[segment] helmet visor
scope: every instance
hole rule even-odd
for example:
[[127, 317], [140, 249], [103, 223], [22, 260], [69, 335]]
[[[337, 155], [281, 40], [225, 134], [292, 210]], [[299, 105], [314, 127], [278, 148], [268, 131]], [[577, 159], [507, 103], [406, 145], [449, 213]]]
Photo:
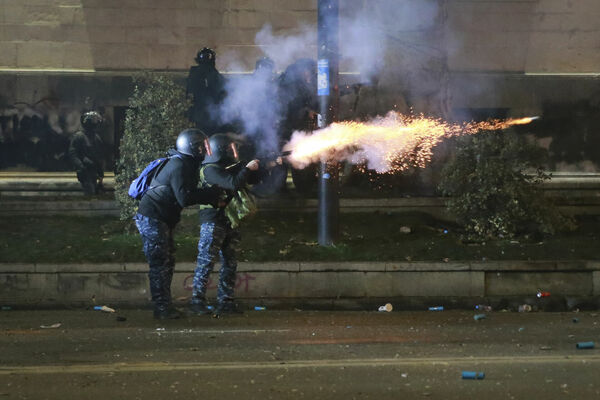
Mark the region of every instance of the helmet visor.
[[237, 145], [236, 143], [232, 142], [229, 147], [230, 147], [231, 156], [232, 156], [234, 160], [238, 161], [239, 159], [239, 155]]
[[212, 150], [210, 146], [209, 140], [208, 139], [204, 139], [204, 148], [208, 156], [212, 156]]

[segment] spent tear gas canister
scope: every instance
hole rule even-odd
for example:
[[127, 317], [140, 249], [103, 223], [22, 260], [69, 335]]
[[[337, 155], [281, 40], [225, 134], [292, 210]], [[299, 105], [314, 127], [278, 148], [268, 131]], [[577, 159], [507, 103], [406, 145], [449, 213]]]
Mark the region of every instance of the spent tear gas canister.
[[589, 342], [579, 342], [576, 344], [576, 348], [579, 349], [592, 349], [595, 347], [595, 343], [591, 341]]
[[463, 371], [462, 374], [462, 379], [475, 379], [480, 380], [485, 378], [485, 373], [483, 372], [467, 371]]

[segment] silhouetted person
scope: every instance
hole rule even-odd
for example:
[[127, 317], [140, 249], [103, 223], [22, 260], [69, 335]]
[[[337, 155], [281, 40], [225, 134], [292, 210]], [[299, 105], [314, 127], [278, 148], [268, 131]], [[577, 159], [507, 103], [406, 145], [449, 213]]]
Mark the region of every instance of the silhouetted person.
[[204, 48], [197, 53], [195, 60], [198, 65], [191, 67], [189, 73], [187, 80], [187, 94], [192, 96], [193, 105], [189, 112], [189, 117], [196, 127], [210, 136], [219, 130], [218, 113], [218, 108], [225, 95], [224, 79], [215, 66], [215, 62], [216, 54], [212, 49]]
[[[279, 126], [279, 138], [282, 143], [288, 142], [294, 131], [311, 131], [315, 129], [319, 106], [317, 94], [317, 66], [314, 60], [305, 58], [299, 60], [287, 67], [280, 77], [278, 84], [278, 95], [282, 114]], [[292, 169], [292, 176], [296, 189], [300, 192], [308, 193], [316, 188], [316, 164], [312, 164], [302, 169]]]
[[98, 194], [103, 188], [102, 183], [104, 175], [103, 160], [103, 144], [98, 134], [98, 131], [103, 121], [102, 115], [95, 111], [88, 111], [82, 115], [80, 120], [83, 131], [76, 132], [71, 139], [69, 146], [69, 157], [77, 173], [77, 177], [82, 187], [84, 194], [89, 195]]

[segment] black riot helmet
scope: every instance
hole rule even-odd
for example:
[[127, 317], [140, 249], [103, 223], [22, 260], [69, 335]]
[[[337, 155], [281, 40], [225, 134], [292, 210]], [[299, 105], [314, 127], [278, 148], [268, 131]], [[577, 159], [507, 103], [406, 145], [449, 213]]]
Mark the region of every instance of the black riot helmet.
[[211, 136], [208, 140], [211, 154], [207, 155], [204, 160], [204, 164], [209, 163], [223, 163], [227, 164], [237, 162], [238, 160], [238, 152], [237, 145], [234, 140], [225, 134], [216, 134]]
[[201, 161], [204, 158], [205, 150], [208, 154], [208, 144], [206, 135], [201, 130], [193, 128], [186, 129], [179, 133], [176, 142], [176, 148], [180, 153], [191, 156]]
[[275, 68], [275, 64], [271, 58], [267, 57], [261, 57], [256, 61], [255, 66], [255, 72], [259, 72], [263, 71], [267, 73], [271, 74], [274, 72]]
[[103, 120], [102, 116], [96, 111], [89, 111], [82, 114], [80, 118], [81, 125], [86, 132], [93, 132], [102, 124]]
[[195, 60], [198, 64], [208, 64], [213, 66], [214, 68], [215, 64], [216, 55], [215, 51], [209, 48], [205, 47], [197, 53]]

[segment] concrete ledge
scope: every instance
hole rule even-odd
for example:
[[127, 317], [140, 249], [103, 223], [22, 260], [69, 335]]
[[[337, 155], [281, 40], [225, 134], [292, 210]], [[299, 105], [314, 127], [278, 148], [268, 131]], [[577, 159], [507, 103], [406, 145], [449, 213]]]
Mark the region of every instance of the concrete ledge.
[[[299, 299], [337, 302], [344, 299], [363, 302], [378, 298], [394, 299], [399, 306], [415, 301], [420, 304], [437, 299], [443, 299], [462, 302], [469, 298], [490, 299], [520, 298], [532, 303], [538, 290], [550, 291], [554, 302], [577, 304], [567, 298], [592, 298], [600, 296], [600, 262], [594, 261], [559, 262], [555, 261], [513, 261], [497, 262], [478, 262], [432, 263], [424, 262], [393, 262], [385, 263], [351, 262], [310, 263], [302, 262], [239, 263], [235, 293], [239, 299], [254, 302], [259, 299], [273, 301], [277, 299], [291, 303]], [[47, 307], [99, 302], [119, 305], [148, 303], [148, 266], [143, 263], [116, 263], [112, 264], [0, 264], [0, 305]], [[172, 285], [173, 297], [182, 300], [190, 297], [195, 263], [188, 262], [177, 265]], [[214, 272], [209, 283], [209, 297], [215, 297], [218, 272]]]

